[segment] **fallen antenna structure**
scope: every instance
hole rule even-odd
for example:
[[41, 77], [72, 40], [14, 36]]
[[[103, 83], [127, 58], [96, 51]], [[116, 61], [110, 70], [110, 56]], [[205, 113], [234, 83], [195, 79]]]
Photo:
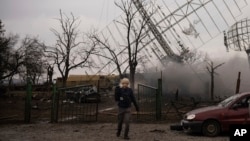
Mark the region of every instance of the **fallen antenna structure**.
[[[138, 19], [133, 22], [134, 28], [136, 28], [142, 19], [146, 18], [150, 20], [147, 24], [147, 28], [143, 32], [143, 37], [139, 50], [140, 55], [146, 58], [149, 66], [151, 66], [166, 65], [166, 61], [173, 60], [178, 61], [190, 50], [197, 49], [219, 35], [231, 25], [232, 25], [237, 21], [237, 17], [242, 14], [242, 9], [248, 5], [247, 0], [167, 0], [159, 0], [154, 2], [149, 0], [147, 1], [147, 5], [143, 4], [141, 0], [132, 0], [134, 6], [139, 12]], [[125, 19], [124, 15], [121, 15], [110, 23], [106, 28], [101, 31], [99, 37], [108, 42], [120, 59], [121, 63], [121, 68], [126, 69], [128, 65], [125, 44], [126, 44], [126, 38], [124, 32], [126, 30], [121, 27], [120, 23], [124, 23]], [[99, 69], [95, 72], [98, 74], [111, 74], [116, 72], [116, 65], [111, 61], [99, 56], [95, 60]], [[155, 10], [153, 14], [146, 10], [145, 10], [148, 6]], [[108, 54], [104, 49], [102, 54]]]

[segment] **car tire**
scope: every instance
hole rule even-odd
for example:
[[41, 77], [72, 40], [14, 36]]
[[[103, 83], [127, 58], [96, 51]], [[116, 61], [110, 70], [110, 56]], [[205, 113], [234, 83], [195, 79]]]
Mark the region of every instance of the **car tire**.
[[221, 130], [220, 124], [215, 120], [208, 120], [204, 122], [202, 127], [202, 131], [203, 135], [211, 137], [214, 137], [220, 134]]

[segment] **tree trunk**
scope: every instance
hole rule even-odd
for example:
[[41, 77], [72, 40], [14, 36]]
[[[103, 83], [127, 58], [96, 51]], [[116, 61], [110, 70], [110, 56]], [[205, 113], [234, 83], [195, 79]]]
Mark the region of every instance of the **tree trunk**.
[[135, 83], [135, 68], [130, 68], [130, 86], [133, 91], [135, 87], [135, 85], [134, 87]]
[[62, 87], [66, 87], [67, 85], [67, 78], [66, 77], [62, 77]]
[[36, 83], [36, 75], [32, 75], [30, 76], [31, 78], [32, 84], [35, 85]]
[[62, 76], [63, 83], [63, 87], [66, 87], [67, 85], [67, 81], [69, 73], [69, 71], [67, 67], [66, 68], [63, 78]]
[[10, 97], [11, 97], [10, 93], [11, 95], [11, 89], [13, 77], [15, 75], [11, 75], [13, 76], [10, 76], [8, 83], [7, 91], [7, 95]]
[[64, 78], [62, 80], [62, 87], [66, 87], [67, 80]]
[[119, 74], [119, 78], [122, 79], [123, 77], [120, 67], [117, 65], [117, 67]]
[[211, 100], [214, 100], [214, 71], [212, 69], [211, 76]]

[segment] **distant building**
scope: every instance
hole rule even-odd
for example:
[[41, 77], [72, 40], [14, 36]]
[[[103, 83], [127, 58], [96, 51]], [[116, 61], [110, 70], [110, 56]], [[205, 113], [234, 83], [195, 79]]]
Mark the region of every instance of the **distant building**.
[[[102, 89], [112, 89], [115, 83], [119, 78], [117, 75], [69, 75], [68, 80], [67, 78], [66, 86], [68, 87], [80, 85], [93, 85], [98, 86], [98, 81], [99, 83], [99, 88]], [[57, 86], [60, 87], [62, 86], [62, 79], [63, 78], [59, 77], [56, 82]]]

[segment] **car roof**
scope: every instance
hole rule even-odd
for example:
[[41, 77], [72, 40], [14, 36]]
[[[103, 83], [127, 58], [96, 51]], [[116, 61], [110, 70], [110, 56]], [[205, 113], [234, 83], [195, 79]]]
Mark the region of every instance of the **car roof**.
[[250, 92], [243, 92], [238, 94], [241, 94], [239, 95], [243, 96], [250, 95]]

